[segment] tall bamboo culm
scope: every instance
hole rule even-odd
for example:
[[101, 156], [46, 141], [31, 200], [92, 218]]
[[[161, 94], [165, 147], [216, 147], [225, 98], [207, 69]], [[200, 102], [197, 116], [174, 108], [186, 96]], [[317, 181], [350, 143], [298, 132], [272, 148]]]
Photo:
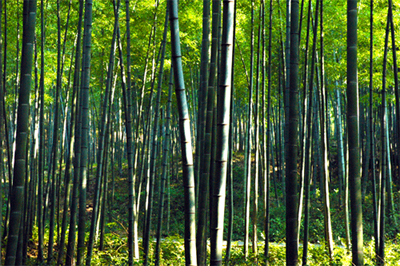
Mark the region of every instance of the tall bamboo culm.
[[222, 265], [222, 256], [223, 234], [224, 221], [225, 199], [227, 168], [229, 137], [231, 98], [231, 81], [233, 58], [233, 36], [234, 0], [223, 0], [223, 29], [221, 47], [221, 74], [219, 82], [219, 90], [217, 109], [218, 107], [216, 144], [215, 169], [216, 170], [213, 185], [213, 191], [211, 229], [211, 248], [210, 265]]
[[196, 248], [195, 215], [195, 199], [194, 176], [193, 157], [190, 130], [190, 124], [188, 107], [185, 90], [180, 44], [178, 13], [178, 0], [170, 0], [168, 1], [170, 13], [169, 13], [171, 36], [171, 49], [174, 74], [175, 93], [177, 98], [179, 117], [179, 128], [180, 132], [181, 148], [183, 175], [184, 191], [185, 213], [185, 235], [184, 239], [185, 245], [185, 253], [186, 265], [197, 265]]
[[288, 125], [286, 163], [286, 236], [286, 261], [287, 265], [298, 265], [297, 219], [298, 197], [297, 184], [298, 176], [297, 178], [298, 138], [298, 127], [299, 113], [298, 94], [299, 48], [299, 0], [291, 0], [290, 29], [290, 73], [289, 77], [290, 81], [290, 95], [288, 121]]
[[347, 3], [347, 118], [348, 138], [349, 166], [348, 171], [350, 192], [351, 208], [351, 225], [352, 247], [352, 261], [354, 265], [363, 265], [363, 240], [361, 187], [360, 166], [360, 156], [358, 118], [359, 111], [358, 80], [357, 55], [357, 0], [348, 0]]
[[24, 183], [26, 176], [26, 169], [27, 155], [26, 150], [27, 144], [29, 117], [29, 102], [30, 96], [31, 78], [33, 55], [33, 45], [35, 32], [36, 16], [36, 11], [37, 7], [36, 0], [25, 0], [23, 10], [23, 43], [21, 61], [21, 80], [19, 93], [18, 114], [16, 140], [15, 157], [13, 179], [13, 185], [11, 193], [11, 198], [10, 221], [9, 226], [5, 265], [13, 265], [15, 264], [20, 225], [22, 217], [22, 211], [24, 199]]
[[83, 263], [85, 244], [86, 210], [86, 199], [87, 187], [88, 171], [87, 167], [89, 142], [89, 97], [90, 75], [91, 53], [91, 44], [92, 22], [92, 0], [86, 0], [85, 5], [84, 33], [83, 44], [82, 70], [81, 89], [81, 103], [80, 101], [81, 110], [80, 114], [82, 121], [81, 128], [82, 137], [81, 144], [81, 157], [79, 170], [80, 172], [80, 183], [79, 206], [78, 233], [77, 260], [77, 264], [82, 265]]

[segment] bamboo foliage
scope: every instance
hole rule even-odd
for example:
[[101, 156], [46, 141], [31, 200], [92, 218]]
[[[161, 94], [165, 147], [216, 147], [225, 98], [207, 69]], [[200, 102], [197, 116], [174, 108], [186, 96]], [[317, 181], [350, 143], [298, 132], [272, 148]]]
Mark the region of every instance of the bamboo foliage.
[[[33, 1], [0, 1], [1, 12], [0, 75], [0, 201], [3, 211], [0, 215], [3, 251], [12, 264], [52, 264], [63, 265], [110, 263], [161, 265], [169, 260], [169, 236], [180, 234], [185, 239], [184, 253], [172, 264], [207, 265], [233, 264], [239, 258], [249, 264], [272, 262], [271, 241], [285, 241], [286, 265], [299, 265], [299, 250], [303, 252], [302, 265], [313, 264], [313, 242], [325, 235], [325, 261], [337, 262], [338, 250], [351, 248], [354, 266], [364, 263], [390, 264], [388, 241], [395, 235], [399, 174], [398, 137], [400, 133], [397, 72], [397, 51], [395, 35], [398, 24], [396, 3], [390, 0], [383, 3], [348, 1], [348, 20], [344, 19], [344, 2], [333, 3], [321, 0], [253, 1], [246, 2], [209, 0], [187, 3], [181, 0], [180, 31], [178, 20], [178, 0], [125, 1], [125, 8], [119, 10], [122, 1], [38, 1], [42, 22], [36, 26], [36, 39], [32, 43], [35, 55], [34, 71], [29, 98], [18, 94], [29, 78], [20, 71], [26, 71], [25, 30], [32, 16]], [[30, 104], [23, 144], [18, 121], [24, 119], [17, 109], [25, 102]], [[122, 248], [113, 250], [126, 256], [104, 257], [115, 232], [119, 235]], [[374, 243], [374, 253], [362, 254], [363, 234]], [[371, 38], [357, 44], [357, 32], [367, 33]], [[235, 253], [235, 240], [244, 241], [242, 254]], [[366, 69], [358, 76], [357, 64], [367, 66], [369, 57], [369, 80]], [[162, 74], [164, 66], [171, 69], [169, 87], [164, 86], [169, 80]], [[348, 26], [348, 54], [344, 52], [345, 26]], [[363, 221], [361, 206], [372, 209]], [[172, 99], [172, 78], [174, 78], [176, 101]], [[25, 175], [22, 182], [17, 175], [23, 171]], [[370, 224], [363, 233], [362, 224]]]

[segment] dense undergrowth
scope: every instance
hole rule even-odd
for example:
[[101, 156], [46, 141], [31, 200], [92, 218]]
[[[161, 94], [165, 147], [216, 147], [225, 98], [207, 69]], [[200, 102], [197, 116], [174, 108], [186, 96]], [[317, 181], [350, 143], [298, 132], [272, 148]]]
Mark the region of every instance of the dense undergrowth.
[[[259, 254], [257, 255], [251, 251], [246, 261], [243, 255], [243, 247], [240, 242], [236, 241], [233, 243], [229, 265], [265, 265], [266, 261], [271, 265], [281, 266], [285, 264], [285, 245], [283, 242], [277, 243], [270, 243], [269, 248], [269, 257], [266, 259], [263, 254], [264, 247], [264, 243], [259, 243], [258, 248]], [[127, 239], [116, 233], [108, 233], [105, 238], [105, 249], [101, 252], [96, 247], [92, 261], [92, 265], [127, 265], [128, 259]], [[316, 244], [311, 244], [308, 249], [308, 265], [351, 265], [351, 253], [343, 246], [335, 246], [334, 251], [333, 260], [331, 261], [324, 245]], [[184, 245], [183, 240], [180, 236], [172, 236], [163, 239], [161, 246], [160, 261], [160, 265], [185, 265]], [[386, 265], [399, 265], [400, 257], [400, 237], [394, 241], [387, 242], [386, 247]], [[374, 260], [374, 245], [373, 241], [367, 241], [364, 247], [365, 264], [370, 266], [375, 265]], [[150, 247], [150, 261], [154, 261], [154, 251], [155, 241]], [[38, 265], [33, 258], [28, 261], [27, 265]], [[143, 265], [143, 260], [135, 261], [135, 265]], [[299, 258], [301, 259], [303, 249], [301, 245], [299, 252]], [[154, 266], [154, 263], [149, 264]]]
[[[264, 258], [264, 221], [263, 190], [259, 194], [259, 205], [257, 233], [259, 240], [257, 256], [250, 247], [250, 256], [245, 260], [243, 253], [243, 244], [245, 224], [244, 217], [244, 180], [243, 153], [236, 153], [234, 160], [233, 172], [234, 184], [234, 214], [233, 243], [229, 265], [265, 265], [267, 259], [269, 265], [285, 265], [285, 207], [282, 191], [283, 184], [276, 170], [271, 185], [270, 241], [268, 258]], [[339, 200], [339, 191], [333, 168], [330, 191], [333, 234], [335, 243], [333, 260], [331, 261], [325, 247], [323, 208], [321, 193], [317, 184], [312, 186], [311, 198], [309, 240], [308, 265], [351, 265], [351, 254], [345, 246], [345, 232], [343, 199]], [[119, 175], [118, 170], [114, 168], [116, 177], [114, 202], [108, 210], [105, 228], [104, 249], [100, 251], [96, 244], [92, 261], [92, 265], [124, 265], [128, 263], [127, 234], [127, 175], [126, 166], [123, 167]], [[170, 218], [167, 222], [167, 211], [164, 211], [163, 226], [163, 240], [161, 244], [161, 265], [184, 265], [185, 260], [183, 239], [184, 229], [184, 214], [183, 189], [179, 172], [170, 176]], [[366, 265], [375, 265], [374, 258], [372, 194], [368, 192], [368, 184], [363, 204], [364, 250]], [[399, 265], [400, 257], [400, 236], [394, 223], [394, 218], [400, 219], [396, 213], [389, 221], [386, 227], [386, 265]], [[28, 265], [37, 265], [35, 260], [36, 254], [37, 232], [34, 232], [29, 251]], [[154, 210], [158, 210], [158, 180], [156, 180], [154, 203]], [[153, 211], [152, 236], [155, 234], [158, 211]], [[154, 257], [155, 239], [150, 246], [150, 261], [154, 264]], [[143, 220], [139, 221], [139, 235], [141, 235]], [[399, 192], [394, 193], [395, 203], [399, 200]], [[300, 243], [302, 243], [303, 227], [301, 224]], [[145, 199], [145, 193], [141, 192], [142, 205]], [[302, 256], [302, 244], [300, 244], [299, 260]], [[89, 196], [93, 192], [89, 183]], [[89, 231], [89, 222], [87, 222], [87, 236]], [[143, 261], [139, 260], [136, 264], [141, 265]], [[143, 213], [139, 213], [140, 217], [143, 217]], [[58, 252], [57, 245], [54, 252]], [[94, 183], [93, 176], [90, 181]], [[250, 231], [254, 230], [250, 225]], [[178, 158], [173, 158], [178, 162]], [[89, 218], [91, 214], [89, 210]]]

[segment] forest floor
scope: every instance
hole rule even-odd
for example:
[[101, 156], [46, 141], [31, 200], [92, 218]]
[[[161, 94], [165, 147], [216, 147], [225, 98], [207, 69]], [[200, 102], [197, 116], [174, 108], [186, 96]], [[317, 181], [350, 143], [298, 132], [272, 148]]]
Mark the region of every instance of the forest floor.
[[[115, 187], [114, 200], [109, 202], [105, 226], [104, 248], [101, 252], [96, 244], [91, 265], [121, 265], [127, 263], [127, 236], [128, 230], [127, 215], [128, 193], [127, 166], [123, 164], [121, 171], [114, 167]], [[260, 189], [259, 196], [259, 207], [257, 221], [258, 249], [255, 253], [250, 241], [250, 254], [246, 261], [243, 255], [243, 244], [245, 224], [244, 215], [244, 157], [243, 152], [236, 152], [233, 162], [234, 220], [232, 251], [229, 265], [252, 265], [265, 263], [264, 250], [264, 205], [263, 201], [264, 191]], [[162, 224], [163, 228], [161, 251], [161, 265], [184, 265], [184, 247], [183, 243], [184, 225], [184, 214], [183, 187], [181, 177], [181, 172], [172, 170], [170, 178], [170, 213], [168, 221], [168, 210], [165, 210]], [[285, 207], [282, 189], [284, 185], [276, 167], [271, 178], [270, 225], [270, 240], [268, 261], [270, 265], [285, 265]], [[322, 265], [331, 264], [324, 239], [324, 223], [322, 198], [318, 183], [311, 185], [311, 197], [308, 259], [308, 265]], [[351, 254], [346, 248], [343, 198], [342, 200], [339, 195], [338, 182], [335, 172], [335, 161], [331, 165], [331, 181], [330, 185], [331, 211], [334, 244], [333, 265], [351, 265]], [[366, 265], [374, 265], [372, 259], [374, 255], [372, 212], [372, 193], [366, 193], [363, 204], [364, 208], [363, 215], [364, 222], [365, 260]], [[396, 265], [400, 259], [400, 236], [391, 219], [386, 228], [388, 241], [386, 247], [387, 265]], [[87, 236], [88, 238], [93, 204], [95, 166], [90, 171], [88, 188], [87, 215]], [[151, 237], [155, 236], [159, 202], [159, 178], [155, 182]], [[28, 252], [28, 265], [36, 265], [37, 247], [37, 229], [35, 228]], [[154, 256], [155, 239], [153, 239], [150, 252], [150, 256]], [[394, 196], [395, 202], [399, 202], [399, 194], [395, 188]], [[139, 219], [139, 234], [141, 237], [143, 220]], [[145, 192], [140, 195], [142, 207], [145, 200]], [[303, 223], [300, 228], [300, 243], [302, 242], [303, 228]], [[109, 171], [109, 191], [111, 191], [111, 171]], [[299, 259], [302, 255], [302, 244], [300, 244], [299, 253]], [[58, 247], [56, 243], [54, 252], [58, 254]], [[178, 158], [173, 158], [177, 167]], [[263, 188], [261, 179], [258, 188]], [[44, 238], [47, 244], [48, 231]], [[254, 226], [250, 225], [250, 236]], [[144, 217], [143, 210], [138, 217]], [[136, 265], [141, 265], [142, 261], [138, 261]], [[253, 192], [250, 201], [254, 200]], [[153, 257], [149, 257], [151, 262]]]

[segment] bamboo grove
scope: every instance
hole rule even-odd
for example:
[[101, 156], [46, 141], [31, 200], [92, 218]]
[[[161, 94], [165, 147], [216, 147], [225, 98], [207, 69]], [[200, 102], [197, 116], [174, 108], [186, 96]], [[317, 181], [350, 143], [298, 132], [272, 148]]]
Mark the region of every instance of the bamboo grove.
[[[289, 0], [210, 1], [166, 0], [123, 1], [119, 0], [0, 0], [0, 207], [1, 265], [89, 265], [93, 264], [168, 265], [164, 248], [166, 236], [176, 234], [183, 239], [184, 261], [185, 265], [235, 265], [234, 245], [239, 246], [243, 263], [273, 264], [272, 243], [284, 242], [286, 265], [310, 265], [310, 247], [319, 242], [332, 265], [339, 265], [335, 258], [338, 249], [345, 249], [354, 265], [363, 265], [370, 261], [376, 265], [388, 264], [388, 243], [397, 243], [400, 172], [400, 112], [396, 34], [400, 26], [400, 4], [392, 0], [359, 1]], [[120, 258], [99, 260], [98, 253], [114, 249]], [[117, 235], [123, 246], [117, 248], [108, 240], [111, 234]], [[372, 256], [365, 254], [367, 240], [372, 243]]]

